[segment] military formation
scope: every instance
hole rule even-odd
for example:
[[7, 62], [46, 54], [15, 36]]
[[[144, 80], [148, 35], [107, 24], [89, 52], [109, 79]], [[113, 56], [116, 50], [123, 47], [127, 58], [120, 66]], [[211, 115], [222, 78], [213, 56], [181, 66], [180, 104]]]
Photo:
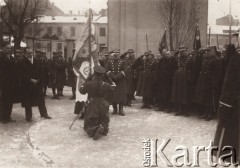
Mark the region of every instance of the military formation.
[[164, 51], [156, 56], [149, 50], [139, 57], [135, 57], [134, 50], [130, 49], [128, 51], [121, 55], [119, 50], [113, 50], [110, 54], [105, 56], [106, 59], [100, 60], [100, 65], [104, 67], [109, 77], [115, 82], [117, 86], [116, 90], [111, 97], [110, 103], [113, 107], [113, 113], [114, 115], [118, 113], [124, 117], [123, 106], [131, 106], [131, 102], [135, 99], [135, 95], [142, 97], [143, 104], [141, 108], [151, 109], [153, 108], [158, 111], [174, 112], [177, 115], [182, 115], [187, 116], [192, 115], [196, 115], [200, 118], [207, 120], [211, 120], [217, 117], [218, 104], [221, 94], [221, 89], [223, 84], [226, 67], [228, 60], [228, 49], [224, 52], [217, 51], [216, 47], [210, 46], [209, 48], [188, 52], [185, 47], [180, 47], [176, 52]]

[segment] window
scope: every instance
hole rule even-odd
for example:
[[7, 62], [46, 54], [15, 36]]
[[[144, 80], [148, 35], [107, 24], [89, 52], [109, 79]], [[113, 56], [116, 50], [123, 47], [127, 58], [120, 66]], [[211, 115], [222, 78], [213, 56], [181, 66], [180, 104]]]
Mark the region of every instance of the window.
[[60, 36], [62, 35], [62, 27], [57, 27], [57, 35]]
[[47, 34], [50, 36], [52, 36], [52, 32], [53, 28], [52, 27], [48, 27], [47, 30]]
[[41, 43], [37, 42], [39, 43], [36, 43], [36, 47], [37, 49], [41, 49]]
[[51, 44], [49, 43], [47, 43], [47, 51], [50, 52], [51, 50]]
[[75, 27], [71, 27], [70, 30], [70, 36], [75, 36]]
[[106, 36], [106, 28], [100, 28], [100, 34], [99, 32], [100, 36]]
[[62, 49], [62, 43], [58, 43], [57, 46], [58, 51], [61, 51]]
[[211, 45], [215, 45], [216, 41], [215, 38], [212, 37], [211, 40], [210, 44], [211, 42]]
[[99, 44], [99, 52], [104, 52], [106, 49], [106, 45], [104, 44]]

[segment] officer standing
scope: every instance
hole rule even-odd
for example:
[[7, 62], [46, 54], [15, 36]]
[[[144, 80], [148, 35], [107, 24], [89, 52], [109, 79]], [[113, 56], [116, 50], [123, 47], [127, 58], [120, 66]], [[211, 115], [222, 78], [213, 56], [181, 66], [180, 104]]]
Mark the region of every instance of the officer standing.
[[57, 68], [58, 80], [58, 84], [59, 84], [57, 89], [58, 91], [58, 95], [60, 96], [64, 96], [63, 93], [64, 85], [66, 84], [67, 70], [67, 64], [63, 56], [63, 52], [62, 51], [58, 51], [59, 62]]
[[170, 111], [171, 89], [172, 91], [172, 81], [173, 75], [175, 68], [173, 64], [172, 57], [170, 52], [166, 52], [162, 54], [162, 57], [158, 62], [156, 70], [157, 88], [157, 94], [158, 106], [158, 110], [156, 111], [164, 111], [164, 110], [168, 112]]
[[179, 49], [179, 53], [176, 59], [177, 67], [173, 77], [172, 92], [172, 94], [171, 99], [173, 103], [177, 105], [178, 109], [176, 115], [180, 115], [182, 114], [186, 116], [188, 116], [188, 111], [189, 101], [190, 101], [189, 97], [190, 87], [189, 89], [190, 83], [190, 59], [188, 55], [185, 47], [180, 47]]
[[[239, 161], [239, 120], [240, 98], [240, 53], [236, 53], [236, 50], [234, 54], [232, 51], [233, 56], [229, 55], [230, 59], [225, 76], [220, 100], [219, 105], [218, 114], [219, 112], [219, 120], [214, 140], [214, 146], [218, 146], [218, 150], [220, 150], [220, 156], [224, 155], [229, 156], [229, 154], [228, 150], [223, 150], [224, 147], [228, 147], [229, 146], [233, 148], [234, 152], [231, 152], [237, 156], [232, 159], [233, 163], [238, 163]], [[230, 162], [231, 157], [226, 157], [226, 161]], [[230, 46], [231, 48], [234, 46]]]
[[114, 115], [118, 113], [118, 104], [119, 106], [119, 114], [122, 116], [126, 115], [125, 114], [123, 110], [123, 106], [125, 102], [126, 104], [127, 99], [126, 80], [126, 69], [127, 67], [126, 62], [120, 59], [120, 50], [115, 50], [112, 52], [113, 58], [113, 60], [109, 60], [106, 64], [105, 68], [108, 75], [111, 79], [112, 81], [116, 83], [116, 89], [113, 93], [111, 101], [114, 109], [113, 114]]
[[71, 57], [69, 57], [67, 65], [67, 85], [72, 88], [72, 97], [69, 99], [74, 100], [76, 97], [76, 76], [73, 70], [73, 62], [72, 64], [73, 57], [75, 53], [75, 49], [74, 49]]
[[[152, 103], [153, 105], [154, 88], [153, 90], [154, 82], [154, 73], [155, 68], [154, 55], [150, 53], [152, 52], [150, 51], [146, 51], [145, 54], [138, 58], [133, 65], [134, 70], [135, 69], [137, 69], [140, 71], [139, 74], [138, 82], [137, 87], [137, 96], [143, 96], [143, 106], [140, 108], [149, 108], [150, 110]], [[145, 55], [146, 59], [143, 59]]]
[[195, 96], [195, 101], [200, 105], [201, 111], [204, 113], [198, 118], [203, 118], [207, 120], [211, 120], [213, 118], [214, 114], [214, 101], [215, 103], [214, 96], [214, 81], [215, 75], [214, 77], [215, 72], [214, 63], [215, 65], [216, 57], [216, 48], [215, 46], [211, 46], [207, 48], [207, 53], [204, 55], [203, 60], [201, 71], [198, 79]]
[[49, 80], [49, 73], [48, 60], [46, 54], [46, 52], [41, 52], [41, 77], [43, 89], [44, 94], [46, 97], [46, 93]]
[[127, 51], [128, 57], [126, 60], [127, 66], [126, 75], [127, 91], [127, 105], [131, 107], [131, 102], [134, 97], [134, 94], [136, 90], [135, 77], [136, 79], [136, 72], [134, 68], [133, 67], [134, 61], [135, 63], [135, 59], [134, 50], [132, 49], [130, 49]]
[[53, 56], [51, 60], [49, 62], [49, 73], [50, 71], [49, 80], [49, 85], [48, 83], [49, 88], [52, 88], [53, 95], [52, 99], [59, 99], [59, 95], [56, 94], [56, 89], [58, 86], [58, 82], [57, 75], [58, 77], [57, 71], [57, 67], [59, 63], [58, 64], [59, 60], [59, 56], [58, 58], [57, 53], [56, 51], [53, 51]]
[[9, 50], [4, 49], [4, 51], [0, 50], [0, 122], [5, 123], [12, 122], [16, 121], [11, 119], [11, 114], [14, 101], [14, 99], [16, 92], [16, 86], [17, 86], [15, 82], [17, 74], [16, 73], [16, 68], [14, 62], [14, 61]]
[[94, 69], [94, 75], [90, 81], [85, 82], [84, 84], [80, 89], [80, 94], [84, 94], [88, 93], [88, 97], [89, 103], [85, 114], [84, 123], [84, 129], [91, 138], [92, 136], [94, 140], [97, 140], [101, 135], [105, 135], [106, 136], [109, 130], [109, 121], [110, 123], [109, 114], [109, 104], [105, 98], [106, 94], [113, 91], [116, 85], [115, 84], [111, 85], [103, 81], [103, 77], [105, 73], [106, 72], [104, 68], [100, 66], [95, 66]]

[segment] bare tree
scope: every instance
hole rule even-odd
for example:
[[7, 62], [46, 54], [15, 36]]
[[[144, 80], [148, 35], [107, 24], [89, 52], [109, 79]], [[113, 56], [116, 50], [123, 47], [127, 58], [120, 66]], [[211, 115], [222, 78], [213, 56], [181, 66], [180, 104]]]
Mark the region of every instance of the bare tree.
[[24, 35], [24, 31], [27, 26], [32, 22], [37, 19], [38, 15], [43, 15], [45, 10], [47, 6], [48, 1], [46, 0], [4, 0], [5, 4], [6, 5], [2, 7], [0, 14], [0, 16], [4, 24], [9, 30], [10, 34], [14, 37], [14, 48], [19, 50], [21, 41], [23, 39]]
[[182, 45], [189, 46], [189, 44], [192, 40], [192, 39], [194, 32], [194, 27], [197, 21], [195, 17], [195, 10], [194, 6], [195, 4], [194, 0], [159, 0], [156, 6], [157, 7], [162, 21], [168, 31], [170, 50], [173, 50], [177, 48]]

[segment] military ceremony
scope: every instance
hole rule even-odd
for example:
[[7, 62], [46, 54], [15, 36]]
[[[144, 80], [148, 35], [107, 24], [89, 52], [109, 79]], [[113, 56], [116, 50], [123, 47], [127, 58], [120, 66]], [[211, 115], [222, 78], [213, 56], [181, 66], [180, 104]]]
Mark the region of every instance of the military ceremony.
[[240, 101], [240, 17], [240, 0], [67, 0], [1, 0], [0, 5], [0, 152], [0, 168], [40, 168], [44, 167], [63, 168], [97, 168], [182, 167], [197, 167], [208, 168], [239, 167], [240, 155], [239, 123]]

